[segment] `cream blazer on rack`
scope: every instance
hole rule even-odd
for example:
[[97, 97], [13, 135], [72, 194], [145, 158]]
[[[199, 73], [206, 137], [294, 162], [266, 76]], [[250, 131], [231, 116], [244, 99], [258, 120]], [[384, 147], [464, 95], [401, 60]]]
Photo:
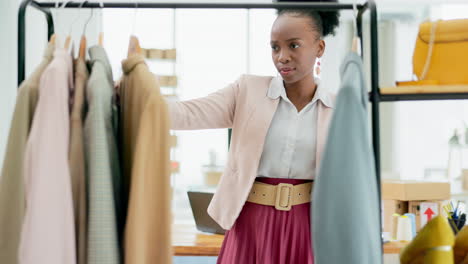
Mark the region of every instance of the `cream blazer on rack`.
[[[219, 128], [232, 128], [232, 136], [227, 165], [222, 176], [215, 194], [208, 208], [209, 215], [224, 229], [230, 229], [240, 213], [255, 180], [266, 136], [280, 99], [280, 94], [269, 88], [273, 83], [274, 77], [268, 77], [249, 75], [242, 75], [238, 80], [224, 88], [205, 97], [188, 101], [168, 102], [171, 121], [171, 129], [180, 130], [212, 129]], [[328, 126], [332, 116], [332, 109], [318, 100], [316, 167], [318, 169], [328, 130]], [[327, 91], [330, 100], [334, 102], [335, 96]]]

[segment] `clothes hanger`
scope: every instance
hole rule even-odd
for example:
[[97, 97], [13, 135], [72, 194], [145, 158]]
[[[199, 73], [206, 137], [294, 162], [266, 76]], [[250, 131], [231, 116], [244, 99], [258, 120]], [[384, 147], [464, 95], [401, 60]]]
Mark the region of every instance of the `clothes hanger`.
[[72, 34], [72, 31], [73, 27], [79, 19], [80, 18], [81, 10], [81, 9], [83, 5], [86, 1], [83, 1], [79, 7], [79, 8], [78, 12], [75, 18], [72, 22], [69, 28], [67, 40], [66, 38], [65, 48], [66, 46], [67, 50], [72, 40], [71, 38]]
[[135, 10], [133, 19], [132, 32], [130, 37], [128, 49], [127, 58], [131, 57], [132, 55], [141, 54], [141, 47], [138, 38], [135, 36], [134, 31], [135, 33], [136, 16], [138, 8], [138, 4], [135, 0]]
[[[56, 0], [55, 3], [55, 19], [54, 24], [56, 25], [60, 25], [59, 15], [65, 8], [66, 4], [67, 4], [72, 1], [71, 0], [67, 0], [63, 2], [62, 6], [59, 5], [59, 0]], [[54, 44], [58, 44], [55, 46], [59, 46], [59, 36], [58, 34], [54, 32], [49, 41], [49, 43]], [[67, 37], [65, 41], [65, 46], [67, 49], [71, 40], [70, 33]], [[71, 33], [71, 28], [70, 31]]]
[[[79, 54], [79, 58], [85, 59], [86, 57], [87, 40], [86, 37], [86, 31], [88, 23], [89, 23], [93, 16], [93, 8], [91, 8], [91, 13], [84, 26], [82, 36], [80, 42]], [[88, 1], [85, 1], [82, 3], [86, 2]]]
[[100, 28], [100, 32], [98, 38], [98, 45], [102, 47], [103, 45], [103, 43], [104, 39], [103, 41], [104, 36], [102, 22], [103, 6], [103, 1], [101, 0], [100, 3], [101, 17]]
[[[64, 44], [65, 49], [69, 50], [68, 49], [70, 48], [71, 38], [71, 29], [73, 24], [71, 25], [70, 26], [69, 34], [67, 36], [65, 40], [65, 46]], [[65, 9], [66, 5], [70, 2], [71, 2], [71, 0], [68, 0], [64, 1], [64, 2], [61, 7], [62, 11], [61, 11], [62, 13]]]
[[359, 50], [360, 43], [360, 39], [358, 35], [357, 24], [357, 17], [358, 13], [357, 6], [357, 0], [353, 3], [353, 15], [354, 19], [353, 21], [354, 33], [351, 50], [354, 52], [359, 54], [360, 48]]
[[[52, 14], [52, 18], [54, 25], [59, 25], [58, 12], [59, 2], [60, 1], [56, 0], [55, 3], [54, 9], [52, 9], [51, 10]], [[50, 38], [49, 43], [53, 45], [54, 45], [58, 42], [57, 37], [57, 33], [54, 32]], [[55, 20], [54, 18], [54, 14], [55, 12]], [[56, 11], [54, 12], [52, 10]]]
[[55, 45], [56, 41], [56, 34], [55, 33], [50, 37], [49, 42], [49, 44], [54, 45]]

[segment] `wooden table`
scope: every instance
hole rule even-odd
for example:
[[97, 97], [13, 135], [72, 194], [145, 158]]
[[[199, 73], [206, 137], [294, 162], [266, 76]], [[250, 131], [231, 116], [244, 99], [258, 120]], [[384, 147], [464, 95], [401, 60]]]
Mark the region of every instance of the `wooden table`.
[[[173, 250], [175, 256], [218, 256], [225, 235], [221, 235], [205, 233], [196, 230], [195, 226], [189, 225], [177, 225], [173, 227]], [[399, 254], [402, 249], [409, 243], [407, 242], [390, 242], [385, 244], [384, 245], [384, 254]]]
[[407, 246], [410, 243], [408, 242], [402, 242], [394, 241], [396, 242], [391, 242], [384, 244], [384, 254], [399, 254], [403, 248]]
[[213, 234], [205, 233], [198, 231], [195, 226], [189, 225], [175, 225], [173, 228], [173, 250], [175, 256], [218, 256], [224, 237], [224, 235]]

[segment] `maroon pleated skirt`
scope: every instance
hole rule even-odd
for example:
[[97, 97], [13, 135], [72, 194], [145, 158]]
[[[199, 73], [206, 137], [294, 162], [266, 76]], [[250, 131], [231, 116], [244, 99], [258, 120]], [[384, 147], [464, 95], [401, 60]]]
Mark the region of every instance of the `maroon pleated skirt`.
[[[219, 264], [313, 264], [313, 256], [310, 227], [310, 203], [302, 204], [293, 206], [290, 211], [283, 211], [277, 210], [272, 206], [261, 205], [249, 202], [246, 202], [240, 214], [232, 228], [226, 232], [222, 247], [217, 262]], [[264, 183], [276, 185], [280, 183], [287, 183], [295, 185], [310, 182], [306, 180], [271, 178], [257, 178], [256, 180]]]

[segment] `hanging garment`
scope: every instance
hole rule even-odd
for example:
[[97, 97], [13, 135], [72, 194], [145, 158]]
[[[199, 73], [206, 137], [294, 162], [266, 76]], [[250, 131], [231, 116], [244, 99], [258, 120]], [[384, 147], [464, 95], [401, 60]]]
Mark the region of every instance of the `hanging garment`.
[[[313, 264], [313, 256], [310, 233], [310, 203], [306, 203], [292, 206], [291, 211], [282, 211], [278, 210], [273, 206], [262, 205], [250, 202], [246, 202], [233, 227], [226, 232], [222, 247], [218, 258], [217, 263], [222, 264], [255, 264], [259, 263], [264, 264], [284, 264], [288, 263], [301, 264]], [[259, 177], [255, 180], [261, 182], [268, 184], [275, 185], [283, 183], [296, 185], [311, 182], [307, 180]]]
[[85, 138], [85, 149], [88, 181], [88, 199], [89, 203], [88, 220], [88, 264], [104, 263], [115, 264], [121, 262], [118, 229], [118, 221], [119, 199], [116, 193], [120, 192], [120, 171], [117, 145], [116, 128], [113, 122], [113, 96], [114, 92], [112, 72], [106, 52], [101, 46], [94, 46], [89, 49], [92, 68], [86, 89], [86, 95], [88, 107], [84, 128]]
[[35, 264], [39, 263], [56, 264], [72, 264], [76, 263], [73, 205], [72, 196], [70, 174], [68, 162], [69, 146], [69, 93], [73, 85], [73, 78], [72, 59], [69, 53], [64, 49], [57, 49], [54, 53], [54, 58], [42, 75], [39, 88], [39, 98], [25, 152], [24, 168], [26, 208], [19, 249], [19, 264]]
[[74, 209], [75, 228], [76, 240], [77, 264], [86, 264], [87, 230], [86, 180], [85, 169], [84, 143], [83, 134], [83, 121], [85, 113], [84, 108], [84, 93], [85, 87], [88, 77], [88, 72], [86, 64], [83, 58], [78, 58], [75, 62], [75, 84], [73, 92], [73, 100], [70, 121], [70, 138], [69, 161]]
[[468, 226], [464, 226], [459, 232], [456, 237], [454, 249], [455, 264], [468, 264]]
[[323, 159], [315, 183], [312, 202], [312, 221], [313, 239], [315, 259], [317, 264], [377, 264], [382, 262], [379, 216], [379, 198], [377, 192], [376, 173], [372, 149], [370, 143], [367, 107], [367, 92], [363, 75], [361, 58], [356, 53], [351, 53], [346, 58], [340, 69], [342, 85], [337, 96], [336, 106], [330, 126], [328, 138], [326, 142]]
[[22, 82], [19, 88], [9, 134], [7, 147], [0, 178], [0, 263], [18, 264], [18, 249], [25, 208], [24, 189], [23, 160], [25, 148], [38, 98], [38, 88], [41, 76], [43, 72], [52, 59], [54, 45], [49, 44], [46, 50], [42, 61], [28, 79]]
[[[222, 177], [208, 209], [210, 216], [223, 228], [227, 230], [231, 228], [239, 215], [246, 201], [251, 188], [258, 174], [259, 165], [267, 134], [280, 100], [280, 93], [274, 88], [276, 78], [251, 75], [242, 75], [238, 80], [222, 89], [202, 98], [187, 101], [175, 102], [168, 102], [170, 111], [171, 129], [187, 130], [221, 128], [232, 128], [232, 139], [229, 151], [229, 158]], [[328, 126], [333, 110], [319, 99], [317, 113], [316, 169], [320, 163], [327, 134]], [[333, 106], [335, 98], [333, 94], [327, 91], [327, 99]]]
[[124, 164], [124, 180], [129, 191], [128, 213], [125, 231], [125, 263], [151, 264], [155, 263], [162, 264], [172, 263], [171, 228], [171, 196], [169, 146], [169, 125], [167, 105], [160, 92], [156, 78], [149, 70], [142, 55], [134, 55], [122, 62], [124, 74], [119, 91], [121, 107], [122, 148], [123, 152], [122, 157]]
[[403, 249], [400, 254], [400, 264], [453, 264], [454, 260], [453, 247], [455, 243], [455, 237], [451, 228], [447, 220], [442, 216], [437, 216], [430, 221], [421, 229], [416, 237], [412, 240], [410, 244]]

